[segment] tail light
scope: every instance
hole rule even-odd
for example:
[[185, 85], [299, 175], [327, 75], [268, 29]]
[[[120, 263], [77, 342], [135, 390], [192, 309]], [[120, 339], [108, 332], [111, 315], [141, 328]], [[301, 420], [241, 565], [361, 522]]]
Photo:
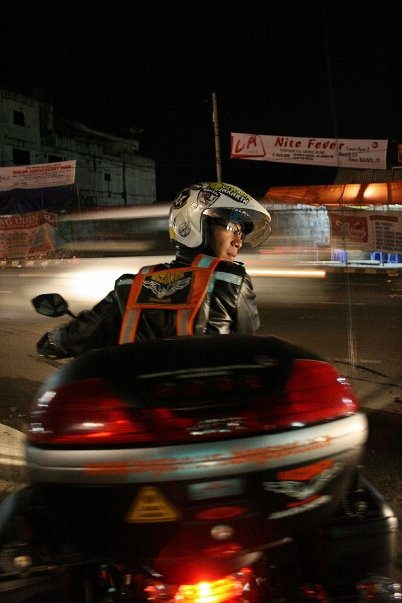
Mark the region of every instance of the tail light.
[[200, 581], [194, 584], [176, 585], [171, 585], [160, 582], [150, 581], [145, 588], [145, 592], [147, 600], [153, 603], [222, 603], [235, 600], [240, 599], [244, 602], [250, 601], [250, 596], [253, 589], [253, 573], [251, 569], [247, 568], [243, 568], [237, 572], [213, 581]]
[[28, 441], [38, 445], [97, 446], [107, 444], [125, 445], [130, 443], [145, 444], [154, 441], [152, 432], [145, 423], [140, 413], [136, 413], [126, 402], [112, 393], [106, 382], [101, 379], [90, 379], [68, 383], [55, 390], [48, 390], [37, 399], [31, 411], [28, 435]]
[[155, 381], [147, 378], [145, 390], [139, 381], [133, 383], [135, 406], [117, 395], [104, 380], [97, 378], [70, 382], [54, 390], [48, 390], [37, 399], [31, 411], [28, 439], [32, 444], [47, 446], [95, 447], [104, 446], [151, 446], [240, 437], [300, 427], [349, 415], [357, 411], [359, 406], [349, 385], [329, 363], [313, 360], [294, 360], [285, 386], [273, 384], [274, 376], [258, 367], [253, 371], [248, 367], [230, 368], [225, 375], [216, 376], [211, 369], [197, 372], [195, 377], [165, 375]]
[[359, 403], [346, 379], [340, 376], [334, 367], [326, 362], [309, 360], [295, 360], [291, 372], [286, 391], [286, 414], [279, 409], [280, 419], [286, 426], [286, 415], [293, 424], [300, 422], [304, 425], [327, 420], [355, 413], [359, 408]]

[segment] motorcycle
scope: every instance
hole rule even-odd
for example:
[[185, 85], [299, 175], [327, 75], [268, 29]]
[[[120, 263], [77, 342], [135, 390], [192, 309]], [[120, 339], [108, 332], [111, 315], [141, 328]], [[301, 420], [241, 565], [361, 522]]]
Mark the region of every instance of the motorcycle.
[[[364, 475], [360, 466], [368, 431], [367, 420], [347, 380], [319, 355], [275, 336], [178, 337], [117, 346], [90, 351], [61, 366], [40, 388], [32, 405], [26, 436], [26, 456], [30, 485], [9, 495], [0, 506], [0, 596], [5, 603], [107, 603], [125, 601], [144, 603], [286, 603], [314, 601], [394, 601], [402, 599], [400, 586], [392, 579], [398, 522], [391, 508]], [[32, 300], [37, 311], [47, 316], [72, 315], [66, 302], [57, 294], [43, 294]]]

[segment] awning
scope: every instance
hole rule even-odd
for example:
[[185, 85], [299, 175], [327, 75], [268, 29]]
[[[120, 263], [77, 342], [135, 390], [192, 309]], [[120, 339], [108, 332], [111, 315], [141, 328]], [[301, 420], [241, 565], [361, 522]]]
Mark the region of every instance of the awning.
[[383, 183], [316, 185], [306, 186], [271, 187], [264, 196], [264, 200], [272, 203], [281, 204], [301, 204], [332, 207], [351, 206], [359, 207], [393, 205], [402, 205], [402, 181], [392, 181]]

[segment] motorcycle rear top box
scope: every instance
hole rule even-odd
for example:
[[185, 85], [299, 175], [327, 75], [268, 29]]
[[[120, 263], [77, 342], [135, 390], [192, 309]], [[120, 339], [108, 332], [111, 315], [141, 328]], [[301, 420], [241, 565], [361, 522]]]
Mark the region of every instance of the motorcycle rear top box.
[[[32, 408], [27, 447], [27, 462], [31, 479], [48, 503], [62, 512], [64, 528], [69, 530], [78, 516], [85, 527], [78, 536], [88, 545], [107, 531], [111, 548], [118, 541], [120, 551], [139, 538], [151, 558], [169, 542], [217, 555], [230, 548], [253, 549], [318, 524], [335, 509], [359, 461], [367, 435], [367, 422], [348, 383], [327, 363], [313, 353], [275, 337], [232, 336], [184, 337], [117, 346], [85, 354], [59, 370], [42, 387]], [[226, 536], [217, 527], [226, 526]]]

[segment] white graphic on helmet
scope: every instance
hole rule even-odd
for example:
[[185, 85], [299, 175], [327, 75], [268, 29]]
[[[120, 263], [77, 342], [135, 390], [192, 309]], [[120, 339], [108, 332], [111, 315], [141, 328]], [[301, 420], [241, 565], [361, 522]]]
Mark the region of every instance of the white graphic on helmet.
[[222, 193], [234, 201], [241, 204], [245, 205], [256, 201], [244, 191], [235, 186], [229, 184], [217, 182], [218, 183], [209, 183], [210, 189], [213, 189], [217, 193]]
[[191, 205], [192, 209], [198, 209], [196, 208], [204, 209], [211, 206], [216, 202], [220, 195], [218, 192], [212, 190], [208, 187], [204, 188], [201, 188], [198, 193], [196, 200]]
[[182, 279], [178, 280], [173, 283], [171, 283], [164, 285], [153, 280], [144, 280], [143, 286], [151, 290], [154, 295], [159, 299], [161, 299], [172, 296], [175, 292], [188, 286], [191, 281], [191, 277], [187, 277]]
[[189, 236], [191, 232], [191, 226], [188, 221], [183, 221], [178, 227], [178, 233], [182, 238]]
[[174, 200], [173, 203], [173, 208], [178, 209], [179, 209], [185, 205], [191, 193], [190, 189], [186, 189], [182, 191], [181, 191]]

